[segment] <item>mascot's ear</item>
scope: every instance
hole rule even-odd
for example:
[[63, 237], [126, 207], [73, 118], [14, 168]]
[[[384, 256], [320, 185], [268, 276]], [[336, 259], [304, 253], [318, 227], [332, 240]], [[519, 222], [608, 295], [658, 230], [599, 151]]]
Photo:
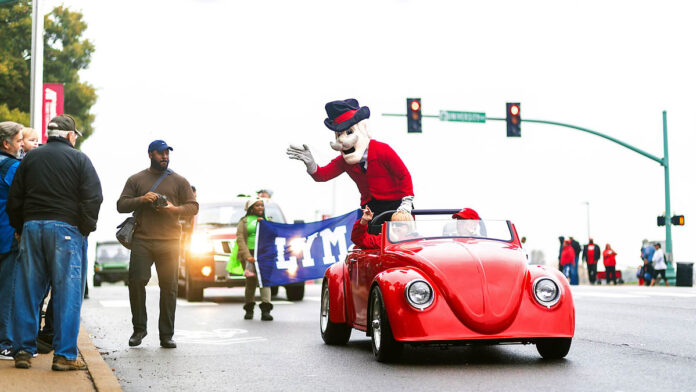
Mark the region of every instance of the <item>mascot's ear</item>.
[[371, 139], [371, 135], [369, 131], [368, 122], [367, 118], [366, 119], [359, 122], [353, 126], [354, 130], [365, 136], [369, 139]]

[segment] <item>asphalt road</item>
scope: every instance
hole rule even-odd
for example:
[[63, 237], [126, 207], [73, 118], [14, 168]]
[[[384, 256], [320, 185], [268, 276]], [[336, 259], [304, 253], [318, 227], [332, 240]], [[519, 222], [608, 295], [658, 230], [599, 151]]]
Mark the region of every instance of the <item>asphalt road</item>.
[[576, 307], [576, 334], [569, 354], [564, 360], [548, 362], [541, 359], [533, 345], [439, 348], [406, 348], [402, 360], [395, 364], [382, 364], [373, 360], [369, 338], [355, 330], [348, 345], [344, 347], [325, 346], [318, 331], [320, 285], [308, 285], [304, 302], [286, 302], [282, 288], [273, 309], [274, 322], [261, 322], [258, 307], [253, 321], [242, 320], [243, 289], [206, 289], [204, 302], [192, 304], [179, 299], [176, 324], [177, 350], [160, 349], [157, 330], [158, 287], [148, 285], [149, 334], [140, 347], [130, 348], [127, 343], [131, 330], [127, 286], [106, 284], [92, 290], [83, 308], [83, 322], [106, 361], [112, 368], [125, 391], [155, 390], [240, 391], [372, 390], [501, 391], [505, 390], [528, 391], [562, 390], [567, 391], [675, 391], [696, 390], [696, 288], [616, 286], [579, 286], [573, 288]]

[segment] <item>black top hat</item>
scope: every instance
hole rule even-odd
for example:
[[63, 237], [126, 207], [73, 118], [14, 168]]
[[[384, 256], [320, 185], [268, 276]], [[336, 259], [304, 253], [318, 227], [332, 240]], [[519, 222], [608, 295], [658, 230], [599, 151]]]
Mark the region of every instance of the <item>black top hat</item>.
[[370, 112], [368, 106], [360, 107], [356, 99], [348, 99], [344, 100], [341, 100], [329, 102], [325, 106], [328, 118], [324, 119], [324, 124], [331, 130], [335, 132], [343, 132], [362, 120], [369, 118]]

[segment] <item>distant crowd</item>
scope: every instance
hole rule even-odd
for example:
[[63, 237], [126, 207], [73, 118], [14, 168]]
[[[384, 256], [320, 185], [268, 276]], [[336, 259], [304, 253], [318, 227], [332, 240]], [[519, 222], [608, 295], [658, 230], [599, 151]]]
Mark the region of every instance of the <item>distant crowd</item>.
[[602, 281], [598, 279], [597, 266], [601, 257], [605, 268], [605, 277], [607, 285], [611, 282], [615, 285], [622, 282], [620, 276], [617, 277], [616, 266], [616, 258], [617, 254], [608, 242], [602, 252], [600, 245], [596, 245], [592, 238], [583, 246], [571, 236], [566, 239], [564, 236], [559, 236], [560, 247], [558, 259], [559, 263], [559, 268], [572, 286], [579, 284], [578, 267], [578, 261], [582, 254], [582, 261], [586, 262], [589, 282], [593, 285]]

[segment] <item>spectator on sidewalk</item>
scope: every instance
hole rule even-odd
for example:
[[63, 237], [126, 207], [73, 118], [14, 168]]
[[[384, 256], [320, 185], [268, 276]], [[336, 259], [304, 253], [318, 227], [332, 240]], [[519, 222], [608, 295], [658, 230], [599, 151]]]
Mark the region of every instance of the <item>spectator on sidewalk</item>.
[[570, 285], [576, 285], [579, 283], [578, 268], [578, 263], [582, 248], [578, 241], [577, 241], [572, 237], [574, 236], [570, 236], [569, 239], [574, 252], [574, 261], [573, 265], [571, 269], [571, 276]]
[[565, 242], [565, 237], [563, 236], [559, 236], [558, 238], [560, 246], [559, 245], [558, 260], [558, 268], [561, 272], [563, 269], [563, 267], [561, 263], [561, 257], [563, 250]]
[[80, 325], [80, 315], [87, 270], [87, 261], [82, 252], [87, 235], [95, 230], [100, 206], [103, 200], [99, 178], [89, 158], [73, 147], [81, 135], [72, 116], [60, 114], [48, 123], [48, 141], [46, 145], [28, 154], [19, 166], [10, 190], [7, 207], [10, 223], [21, 237], [20, 244], [20, 261], [15, 272], [14, 323], [13, 332], [18, 351], [15, 357], [15, 368], [29, 368], [32, 355], [37, 351], [36, 340], [40, 320], [39, 305], [50, 285], [52, 292], [54, 316], [54, 344], [53, 370], [84, 370], [87, 366], [78, 358], [77, 341]]
[[655, 249], [652, 244], [650, 244], [648, 240], [644, 239], [642, 242], [641, 255], [642, 260], [647, 260], [648, 263], [652, 263], [652, 260]]
[[179, 248], [182, 231], [180, 219], [196, 215], [198, 211], [198, 206], [190, 184], [184, 177], [168, 169], [170, 153], [173, 149], [162, 140], [155, 140], [148, 146], [148, 156], [150, 160], [150, 167], [129, 177], [117, 203], [117, 212], [124, 213], [136, 212], [136, 226], [131, 247], [129, 270], [129, 294], [133, 328], [133, 333], [129, 339], [129, 346], [139, 346], [147, 333], [146, 286], [151, 277], [151, 266], [155, 264], [159, 281], [160, 294], [159, 309], [159, 332], [160, 346], [166, 348], [177, 348], [173, 339], [178, 283]]
[[562, 267], [562, 271], [564, 275], [570, 283], [571, 277], [573, 264], [575, 259], [575, 254], [569, 239], [564, 241], [560, 261]]
[[590, 238], [588, 243], [583, 248], [583, 253], [582, 258], [585, 263], [586, 261], [588, 272], [588, 276], [590, 284], [594, 285], [596, 281], [597, 269], [597, 265], [599, 260], [601, 256], [601, 249], [593, 243], [593, 239]]
[[30, 151], [38, 147], [39, 147], [39, 134], [35, 129], [31, 128], [24, 128], [22, 131], [23, 146], [22, 148], [21, 159]]
[[609, 243], [607, 243], [603, 252], [603, 263], [605, 267], [606, 275], [606, 279], [607, 285], [611, 280], [615, 285], [617, 284], [615, 268], [616, 264], [615, 258], [617, 254], [611, 247]]
[[654, 268], [654, 272], [652, 281], [649, 286], [654, 286], [659, 280], [660, 275], [665, 282], [665, 286], [669, 286], [669, 283], [666, 277], [666, 273], [667, 265], [665, 260], [665, 256], [664, 252], [661, 248], [660, 243], [655, 243], [654, 246], [655, 251], [652, 257]]
[[23, 125], [7, 121], [0, 123], [0, 359], [13, 360], [12, 318], [13, 279], [18, 253], [18, 245], [15, 235], [15, 230], [10, 224], [6, 209], [9, 190], [20, 162], [17, 158], [21, 151], [23, 142], [22, 135]]

